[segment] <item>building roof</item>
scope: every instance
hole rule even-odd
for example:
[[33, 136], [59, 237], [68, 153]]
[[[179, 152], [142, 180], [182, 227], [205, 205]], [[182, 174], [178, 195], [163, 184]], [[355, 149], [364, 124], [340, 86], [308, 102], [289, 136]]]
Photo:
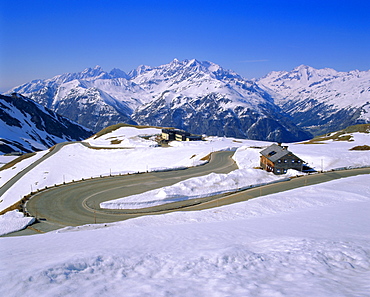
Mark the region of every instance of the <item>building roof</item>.
[[170, 133], [182, 135], [190, 135], [190, 133], [183, 130], [177, 129], [162, 129], [163, 134], [164, 133], [168, 133], [168, 134]]
[[268, 147], [260, 152], [260, 153], [271, 161], [274, 162], [278, 160], [288, 154], [290, 154], [294, 155], [293, 153], [288, 150], [286, 149], [288, 148], [275, 144], [273, 144]]

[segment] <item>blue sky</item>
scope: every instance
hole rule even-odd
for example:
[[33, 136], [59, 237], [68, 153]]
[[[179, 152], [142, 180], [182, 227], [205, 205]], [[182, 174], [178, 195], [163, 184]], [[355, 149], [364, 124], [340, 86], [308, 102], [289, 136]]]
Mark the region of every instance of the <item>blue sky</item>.
[[127, 72], [142, 64], [156, 66], [170, 62], [175, 58], [180, 60], [193, 58], [215, 62], [225, 68], [233, 70], [247, 78], [260, 77], [273, 70], [290, 70], [302, 64], [318, 68], [330, 67], [340, 71], [347, 71], [355, 69], [370, 70], [370, 0], [335, 1], [315, 0], [273, 1], [264, 0], [186, 1], [181, 0], [171, 1], [67, 0], [0, 0], [0, 91], [5, 91], [10, 88], [34, 79], [51, 77], [60, 73], [81, 71], [87, 67], [101, 66], [106, 70], [119, 68]]

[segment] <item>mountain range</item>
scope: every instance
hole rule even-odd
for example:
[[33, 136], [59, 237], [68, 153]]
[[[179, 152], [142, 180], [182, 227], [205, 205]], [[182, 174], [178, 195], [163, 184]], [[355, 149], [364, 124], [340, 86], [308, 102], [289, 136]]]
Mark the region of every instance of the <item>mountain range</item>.
[[323, 69], [315, 69], [308, 66], [302, 65], [289, 72], [285, 71], [280, 71], [272, 72], [257, 81], [258, 84], [274, 98], [274, 103], [278, 105], [282, 110], [288, 114], [296, 125], [311, 133], [315, 136], [343, 129], [351, 125], [370, 123], [370, 71], [360, 71], [356, 70], [348, 72], [339, 72], [329, 68]]
[[92, 135], [92, 131], [68, 119], [63, 117], [33, 101], [18, 94], [14, 94], [11, 96], [0, 95], [0, 153], [23, 152], [31, 152], [39, 150], [44, 150], [58, 143], [68, 141], [82, 140]]
[[128, 73], [118, 69], [107, 72], [100, 67], [90, 68], [78, 73], [69, 73], [56, 76], [50, 79], [36, 80], [14, 88], [7, 93], [19, 93], [68, 118], [97, 132], [109, 125], [121, 122], [133, 124], [174, 127], [186, 130], [192, 133], [287, 142], [303, 140], [318, 134], [341, 129], [345, 126], [369, 122], [370, 80], [370, 71], [338, 72], [332, 69], [317, 69], [302, 65], [289, 72], [285, 71], [272, 72], [260, 79], [248, 80], [234, 72], [211, 62], [194, 60], [175, 61], [156, 67], [152, 67], [143, 65]]

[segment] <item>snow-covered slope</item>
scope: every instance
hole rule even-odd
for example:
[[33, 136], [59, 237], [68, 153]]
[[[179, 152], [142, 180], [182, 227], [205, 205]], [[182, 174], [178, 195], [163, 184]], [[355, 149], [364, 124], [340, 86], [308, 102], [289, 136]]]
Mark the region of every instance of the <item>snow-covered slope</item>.
[[14, 88], [7, 93], [17, 92], [26, 96], [48, 108], [76, 122], [97, 132], [113, 123], [121, 122], [134, 123], [129, 119], [133, 108], [136, 108], [136, 99], [131, 99], [131, 93], [137, 93], [137, 88], [126, 80], [127, 76], [124, 72], [118, 69], [114, 69], [109, 73], [103, 71], [101, 67], [97, 66], [94, 68], [88, 68], [81, 72], [58, 75], [50, 79], [42, 80], [35, 80], [18, 87]]
[[171, 126], [187, 130], [192, 133], [276, 141], [290, 141], [306, 139], [311, 136], [295, 126], [281, 111], [279, 107], [274, 104], [270, 95], [253, 82], [244, 79], [234, 72], [226, 70], [211, 62], [200, 62], [196, 60], [189, 60], [179, 61], [175, 59], [171, 63], [155, 67], [141, 66], [127, 74], [122, 71], [115, 69], [108, 73], [104, 71], [98, 66], [93, 69], [87, 69], [81, 73], [65, 74], [46, 80], [37, 80], [15, 88], [10, 91], [21, 93], [67, 117], [96, 131], [118, 122], [133, 123], [162, 126]]
[[[92, 147], [110, 148], [128, 148], [151, 147], [156, 147], [159, 145], [155, 140], [156, 136], [161, 134], [162, 130], [158, 128], [150, 127], [130, 126], [123, 124], [116, 124], [118, 125], [110, 126], [89, 138], [85, 141]], [[144, 137], [151, 138], [146, 140]]]
[[258, 297], [285, 296], [293, 297], [330, 296], [344, 297], [353, 296], [369, 296], [370, 270], [370, 227], [369, 175], [338, 180], [327, 183], [267, 196], [232, 205], [195, 212], [178, 212], [165, 215], [148, 216], [112, 224], [94, 225], [65, 229], [58, 232], [29, 236], [1, 238], [0, 251], [0, 295], [9, 297], [24, 296], [138, 296], [254, 296]]
[[0, 153], [8, 153], [16, 151], [23, 152], [31, 152], [37, 150], [44, 150], [59, 142], [81, 140], [91, 135], [91, 131], [49, 110], [29, 99], [19, 95], [15, 94], [12, 96], [6, 96], [0, 95]]
[[332, 69], [315, 69], [308, 66], [302, 65], [289, 72], [285, 71], [278, 71], [269, 73], [268, 75], [258, 80], [258, 84], [273, 96], [275, 103], [281, 107], [283, 111], [289, 114], [297, 125], [316, 135], [342, 129], [350, 125], [365, 123], [370, 123], [370, 71], [362, 71], [338, 72]]

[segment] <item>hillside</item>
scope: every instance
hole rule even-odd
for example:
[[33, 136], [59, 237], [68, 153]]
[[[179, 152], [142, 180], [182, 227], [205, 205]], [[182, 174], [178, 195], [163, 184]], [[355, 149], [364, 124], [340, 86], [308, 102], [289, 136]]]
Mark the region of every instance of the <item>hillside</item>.
[[63, 117], [25, 97], [17, 94], [10, 96], [0, 95], [0, 153], [21, 152], [30, 152], [44, 150], [60, 142], [81, 140], [89, 137], [93, 132]]

